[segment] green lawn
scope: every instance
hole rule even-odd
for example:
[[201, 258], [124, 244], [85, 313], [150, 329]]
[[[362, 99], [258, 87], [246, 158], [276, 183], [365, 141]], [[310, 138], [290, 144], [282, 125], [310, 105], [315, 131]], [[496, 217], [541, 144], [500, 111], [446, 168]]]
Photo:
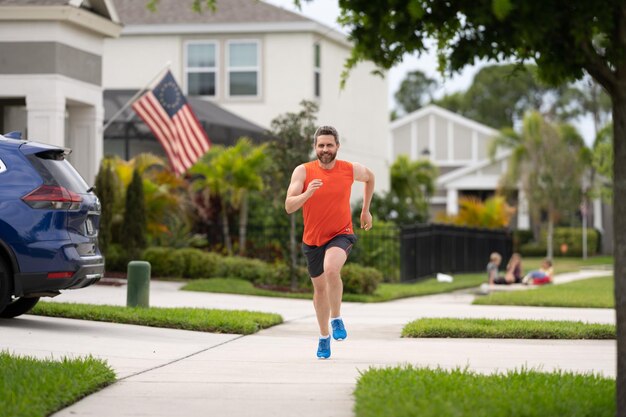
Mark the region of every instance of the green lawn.
[[549, 285], [525, 291], [501, 292], [478, 297], [474, 300], [473, 304], [490, 305], [512, 305], [533, 306], [566, 307], [609, 308], [614, 308], [613, 277], [602, 277], [577, 281], [565, 284]]
[[112, 369], [103, 361], [91, 357], [77, 359], [43, 360], [27, 357], [21, 357], [13, 356], [6, 352], [0, 352], [0, 416], [15, 417], [45, 417], [114, 382], [115, 375]]
[[[556, 274], [571, 272], [577, 272], [583, 268], [597, 266], [613, 266], [613, 257], [607, 256], [596, 256], [585, 259], [579, 258], [560, 257], [554, 258], [554, 269]], [[540, 268], [541, 263], [544, 258], [532, 257], [534, 258], [523, 258], [522, 263], [524, 274]], [[501, 270], [505, 269], [505, 265], [501, 265]]]
[[234, 310], [226, 310], [191, 308], [131, 308], [120, 306], [81, 304], [49, 302], [40, 302], [29, 314], [45, 316], [71, 318], [98, 321], [141, 325], [148, 326], [218, 333], [251, 334], [265, 328], [279, 324], [283, 322], [281, 315], [268, 313]]
[[615, 325], [601, 324], [592, 324], [580, 322], [566, 321], [513, 320], [434, 318], [424, 318], [410, 322], [403, 328], [402, 337], [421, 338], [501, 338], [524, 339], [616, 339]]
[[407, 417], [411, 416], [430, 417], [455, 416], [490, 417], [509, 417], [513, 416], [536, 417], [557, 416], [580, 417], [612, 417], [616, 414], [615, 397], [616, 384], [614, 380], [590, 374], [583, 375], [566, 372], [544, 373], [529, 370], [511, 371], [505, 374], [482, 375], [466, 370], [447, 371], [415, 368], [408, 366], [368, 370], [360, 376], [354, 394], [356, 402], [354, 410], [357, 417]]
[[[344, 294], [343, 300], [354, 302], [379, 302], [402, 298], [442, 293], [479, 286], [485, 279], [484, 274], [460, 274], [454, 276], [454, 283], [440, 283], [434, 277], [416, 283], [406, 284], [381, 283], [375, 293], [371, 295], [351, 294]], [[250, 282], [236, 279], [212, 278], [210, 279], [199, 279], [191, 281], [182, 288], [182, 290], [206, 292], [227, 293], [276, 297], [297, 298], [312, 299], [312, 290], [308, 293], [293, 293], [267, 290], [254, 287]]]

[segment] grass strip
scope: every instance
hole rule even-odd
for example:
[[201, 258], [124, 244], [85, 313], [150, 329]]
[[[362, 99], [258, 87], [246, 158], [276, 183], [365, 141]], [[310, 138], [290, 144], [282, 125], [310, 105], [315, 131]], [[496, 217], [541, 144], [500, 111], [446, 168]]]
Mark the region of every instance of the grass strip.
[[[460, 274], [454, 276], [454, 282], [450, 283], [438, 282], [434, 277], [414, 283], [381, 283], [374, 294], [369, 295], [344, 293], [343, 300], [353, 302], [381, 302], [410, 297], [436, 294], [450, 292], [457, 290], [475, 287], [486, 280], [484, 274]], [[238, 279], [216, 278], [196, 279], [183, 286], [182, 290], [192, 291], [222, 293], [289, 298], [312, 299], [312, 290], [308, 293], [297, 293], [276, 291], [258, 288], [248, 281]]]
[[368, 370], [360, 376], [354, 395], [356, 400], [355, 413], [357, 417], [407, 417], [412, 416], [429, 417], [452, 416], [497, 417], [523, 416], [528, 417], [562, 416], [575, 417], [611, 417], [615, 415], [615, 381], [593, 374], [577, 374], [565, 371], [545, 373], [524, 369], [489, 375], [480, 375], [468, 370], [457, 369], [450, 371], [438, 369], [418, 368], [408, 365], [404, 366]]
[[120, 306], [46, 302], [39, 302], [30, 314], [45, 316], [71, 318], [98, 321], [140, 325], [146, 326], [189, 330], [216, 333], [251, 334], [263, 329], [282, 323], [282, 317], [277, 314], [236, 310], [226, 310], [191, 308], [159, 308], [155, 307], [145, 308], [132, 308]]
[[550, 285], [526, 291], [503, 292], [490, 294], [486, 296], [477, 297], [472, 304], [489, 305], [508, 305], [531, 306], [558, 307], [601, 308], [614, 308], [613, 277], [600, 277], [571, 282], [566, 284]]
[[444, 318], [424, 318], [410, 322], [403, 328], [402, 337], [419, 338], [488, 338], [511, 339], [616, 339], [615, 325], [564, 321], [517, 320], [509, 319], [466, 319]]
[[41, 417], [47, 416], [110, 384], [115, 381], [115, 375], [112, 369], [104, 361], [90, 357], [74, 359], [65, 358], [61, 360], [42, 360], [29, 357], [12, 356], [7, 352], [0, 352], [0, 410], [0, 416]]
[[[572, 272], [577, 272], [584, 268], [589, 268], [601, 266], [606, 267], [611, 267], [614, 263], [614, 258], [610, 256], [595, 256], [584, 259], [573, 257], [558, 257], [553, 259], [555, 272], [558, 274]], [[539, 269], [544, 258], [540, 257], [530, 257], [528, 258], [523, 258], [522, 263], [524, 273]], [[501, 265], [501, 270], [505, 269], [505, 265]]]

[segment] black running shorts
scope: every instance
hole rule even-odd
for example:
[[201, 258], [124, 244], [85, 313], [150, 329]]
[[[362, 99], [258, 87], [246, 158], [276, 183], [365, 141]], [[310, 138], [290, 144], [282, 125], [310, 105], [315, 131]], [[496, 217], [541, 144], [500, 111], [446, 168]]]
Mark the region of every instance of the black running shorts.
[[342, 235], [337, 235], [326, 244], [319, 246], [310, 246], [302, 242], [302, 250], [307, 260], [308, 272], [312, 278], [318, 277], [324, 273], [324, 259], [326, 250], [332, 247], [338, 247], [343, 249], [348, 256], [357, 238], [355, 234], [344, 234]]

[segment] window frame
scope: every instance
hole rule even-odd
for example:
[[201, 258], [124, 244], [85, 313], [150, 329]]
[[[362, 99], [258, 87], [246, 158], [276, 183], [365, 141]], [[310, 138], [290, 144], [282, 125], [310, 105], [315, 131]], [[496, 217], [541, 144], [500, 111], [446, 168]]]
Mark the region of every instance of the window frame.
[[[219, 75], [220, 69], [220, 43], [216, 40], [187, 40], [184, 42], [183, 55], [183, 60], [184, 68], [183, 66], [184, 80], [184, 94], [189, 95], [188, 87], [189, 89], [188, 75], [191, 73], [214, 73], [215, 81], [215, 95], [194, 95], [194, 97], [198, 97], [212, 99], [216, 99], [219, 97], [220, 89], [220, 79]], [[188, 49], [190, 45], [207, 45], [207, 44], [215, 46], [215, 67], [188, 67], [188, 58], [189, 56]]]
[[[225, 60], [224, 65], [226, 74], [225, 79], [226, 83], [225, 88], [227, 98], [233, 100], [251, 100], [262, 98], [261, 72], [262, 64], [262, 45], [260, 39], [230, 39], [226, 41], [225, 52]], [[230, 46], [234, 44], [251, 44], [249, 43], [255, 44], [257, 51], [257, 63], [255, 67], [230, 67]], [[256, 71], [256, 78], [257, 88], [256, 95], [232, 95], [230, 89], [231, 89], [230, 80], [232, 72], [250, 72], [252, 71]]]

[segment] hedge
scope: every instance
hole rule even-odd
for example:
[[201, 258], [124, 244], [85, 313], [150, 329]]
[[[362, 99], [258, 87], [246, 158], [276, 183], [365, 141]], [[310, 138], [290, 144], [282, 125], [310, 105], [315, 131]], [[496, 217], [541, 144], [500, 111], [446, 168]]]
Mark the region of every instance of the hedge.
[[[553, 250], [554, 256], [565, 256], [578, 257], [582, 256], [582, 228], [572, 228], [560, 227], [554, 229], [553, 240]], [[522, 244], [519, 248], [519, 252], [524, 256], [545, 256], [547, 252], [547, 231], [541, 230], [541, 243], [533, 242]], [[594, 229], [587, 228], [587, 253], [590, 257], [598, 253], [599, 233]], [[562, 253], [561, 248], [563, 244], [567, 245], [567, 252]]]

